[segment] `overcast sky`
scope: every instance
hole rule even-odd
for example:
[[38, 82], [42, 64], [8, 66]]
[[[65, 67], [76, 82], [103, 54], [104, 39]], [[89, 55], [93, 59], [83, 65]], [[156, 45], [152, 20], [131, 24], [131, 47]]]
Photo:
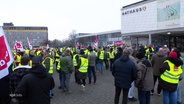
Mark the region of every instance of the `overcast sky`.
[[16, 26], [46, 26], [48, 27], [49, 35], [49, 40], [52, 40], [57, 39], [62, 40], [68, 38], [68, 34], [72, 32], [72, 30], [76, 30], [77, 33], [94, 33], [108, 31], [121, 29], [121, 12], [120, 10], [123, 6], [140, 1], [142, 0], [2, 0], [1, 3], [0, 9], [1, 13], [0, 18], [0, 26], [2, 26], [4, 22], [11, 22]]

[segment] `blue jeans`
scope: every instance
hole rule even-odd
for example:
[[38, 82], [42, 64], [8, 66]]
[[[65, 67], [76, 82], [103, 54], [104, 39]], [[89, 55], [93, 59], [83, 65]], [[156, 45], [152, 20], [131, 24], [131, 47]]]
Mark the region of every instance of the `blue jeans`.
[[181, 101], [181, 91], [180, 86], [180, 82], [178, 83], [177, 92], [177, 102], [180, 103], [181, 103], [182, 99]]
[[143, 91], [139, 89], [138, 88], [138, 92], [139, 104], [150, 104], [150, 91]]
[[103, 73], [103, 62], [98, 62], [98, 63], [97, 67], [99, 72], [102, 73]]
[[96, 77], [95, 66], [89, 66], [88, 69], [88, 73], [89, 83], [91, 83], [92, 76], [93, 74], [94, 82], [95, 84], [96, 82]]
[[167, 91], [168, 90], [163, 90], [163, 104], [177, 104], [177, 90], [173, 92]]
[[61, 86], [62, 84], [62, 89], [65, 91], [69, 91], [69, 86], [71, 73], [65, 73], [67, 74], [62, 74], [62, 83]]
[[54, 94], [53, 89], [51, 89], [50, 92], [50, 96], [53, 96]]
[[58, 86], [62, 88], [62, 73], [59, 73], [59, 76], [60, 86]]

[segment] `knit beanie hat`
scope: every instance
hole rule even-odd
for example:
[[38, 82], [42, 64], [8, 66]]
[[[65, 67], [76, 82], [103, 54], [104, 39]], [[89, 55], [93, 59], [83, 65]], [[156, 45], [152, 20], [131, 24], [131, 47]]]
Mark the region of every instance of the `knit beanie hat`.
[[169, 55], [170, 58], [177, 58], [177, 53], [175, 52], [170, 52]]

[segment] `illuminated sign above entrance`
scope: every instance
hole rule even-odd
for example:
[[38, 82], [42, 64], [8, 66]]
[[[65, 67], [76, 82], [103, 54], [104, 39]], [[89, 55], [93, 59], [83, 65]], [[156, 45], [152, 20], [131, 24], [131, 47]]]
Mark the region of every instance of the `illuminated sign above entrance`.
[[146, 11], [147, 7], [145, 6], [141, 7], [135, 8], [134, 9], [128, 10], [124, 12], [122, 12], [122, 15], [126, 15], [135, 13], [142, 12]]

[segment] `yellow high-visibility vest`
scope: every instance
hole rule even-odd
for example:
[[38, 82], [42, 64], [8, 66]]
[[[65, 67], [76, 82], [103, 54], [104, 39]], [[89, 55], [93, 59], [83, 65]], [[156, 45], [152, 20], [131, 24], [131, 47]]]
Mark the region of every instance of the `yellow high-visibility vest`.
[[101, 50], [99, 55], [99, 59], [104, 60], [104, 52], [105, 51]]
[[32, 60], [29, 61], [29, 66], [32, 67]]
[[42, 62], [42, 64], [46, 69], [45, 60], [49, 58], [50, 60], [50, 67], [48, 72], [49, 74], [53, 74], [53, 59], [49, 57], [46, 57]]
[[169, 71], [167, 70], [162, 74], [161, 74], [160, 78], [164, 81], [169, 83], [176, 84], [179, 82], [179, 78], [182, 73], [182, 69], [181, 65], [177, 67], [171, 62], [169, 60], [165, 60], [167, 61], [164, 61], [164, 63], [167, 62], [169, 66], [170, 70]]
[[114, 59], [115, 56], [115, 52], [113, 51], [111, 52], [109, 52], [110, 59]]
[[78, 54], [75, 54], [73, 57], [73, 65], [76, 66], [77, 66], [77, 62], [76, 57]]
[[81, 58], [81, 64], [79, 70], [79, 72], [83, 73], [87, 73], [88, 65], [88, 59], [86, 58], [81, 57], [80, 60]]

